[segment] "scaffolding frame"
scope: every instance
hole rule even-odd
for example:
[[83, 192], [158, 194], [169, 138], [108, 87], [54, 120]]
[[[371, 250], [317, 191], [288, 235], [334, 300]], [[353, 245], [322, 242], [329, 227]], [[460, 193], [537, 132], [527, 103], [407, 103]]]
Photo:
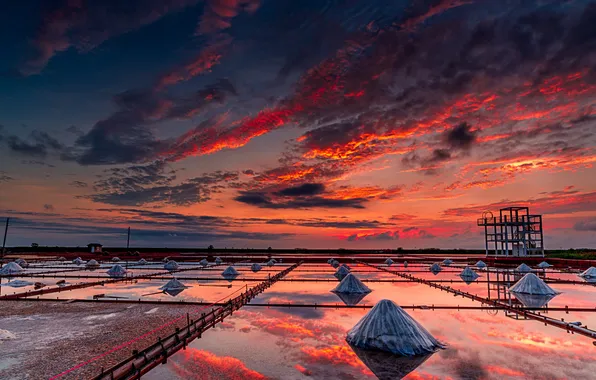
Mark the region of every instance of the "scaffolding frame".
[[528, 207], [513, 206], [500, 209], [498, 217], [493, 216], [492, 212], [486, 210], [481, 217], [477, 221], [477, 225], [483, 227], [485, 231], [485, 242], [486, 256], [540, 257], [544, 257], [544, 249], [542, 219], [542, 215], [537, 215], [530, 214]]

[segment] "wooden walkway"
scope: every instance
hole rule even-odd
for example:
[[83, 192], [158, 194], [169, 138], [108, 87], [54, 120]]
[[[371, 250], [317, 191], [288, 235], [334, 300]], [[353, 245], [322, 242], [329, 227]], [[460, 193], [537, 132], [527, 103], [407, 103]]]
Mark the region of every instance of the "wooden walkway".
[[254, 297], [268, 288], [301, 264], [300, 262], [282, 271], [224, 304], [214, 307], [210, 312], [202, 314], [197, 320], [192, 320], [187, 314], [187, 325], [182, 328], [176, 328], [175, 332], [164, 339], [160, 339], [154, 344], [139, 352], [133, 352], [133, 355], [95, 377], [96, 380], [131, 379], [139, 379], [150, 370], [162, 363], [166, 363], [168, 358], [180, 350], [185, 349], [188, 344], [196, 338], [200, 338], [205, 331], [221, 322], [235, 311], [249, 303]]

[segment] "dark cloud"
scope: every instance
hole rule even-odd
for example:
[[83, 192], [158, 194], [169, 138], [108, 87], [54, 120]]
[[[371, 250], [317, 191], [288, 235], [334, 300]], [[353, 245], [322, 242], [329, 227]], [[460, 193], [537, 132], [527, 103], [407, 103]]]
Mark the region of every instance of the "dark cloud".
[[43, 158], [47, 156], [49, 152], [60, 152], [65, 148], [59, 141], [43, 131], [33, 130], [26, 141], [15, 135], [11, 135], [4, 137], [5, 142], [10, 150], [16, 153], [28, 156]]
[[[187, 142], [188, 132], [178, 139], [161, 141], [156, 138], [148, 126], [156, 123], [174, 119], [188, 119], [200, 113], [206, 107], [215, 102], [221, 103], [230, 95], [236, 95], [236, 91], [233, 85], [226, 79], [221, 79], [215, 83], [208, 85], [187, 97], [176, 97], [163, 95], [154, 89], [138, 89], [125, 91], [114, 96], [113, 101], [117, 110], [105, 119], [96, 122], [89, 132], [79, 137], [75, 143], [74, 152], [63, 156], [63, 160], [75, 160], [82, 165], [96, 165], [142, 163], [163, 156], [170, 160], [177, 160], [181, 158], [171, 148], [180, 146], [180, 138]], [[211, 121], [200, 124], [197, 128], [200, 132], [211, 125]]]
[[468, 150], [476, 140], [476, 133], [472, 131], [470, 125], [466, 123], [462, 123], [449, 130], [445, 134], [445, 139], [448, 145], [452, 147], [458, 149]]
[[65, 131], [74, 135], [79, 136], [83, 134], [83, 132], [79, 127], [72, 125], [65, 129]]
[[21, 163], [25, 165], [32, 165], [45, 166], [50, 168], [54, 168], [55, 166], [56, 165], [46, 163], [42, 161], [36, 160], [22, 160]]
[[573, 229], [577, 231], [583, 231], [596, 232], [596, 219], [590, 219], [586, 220], [580, 221], [574, 224]]
[[[268, 233], [221, 230], [214, 229], [208, 230], [181, 230], [173, 228], [164, 228], [160, 223], [142, 222], [133, 223], [133, 236], [137, 246], [146, 246], [153, 247], [157, 245], [171, 244], [177, 246], [205, 246], [209, 244], [224, 243], [238, 240], [269, 241], [282, 240], [295, 235], [288, 233]], [[92, 220], [88, 218], [79, 220], [75, 219], [66, 219], [62, 221], [49, 221], [17, 218], [11, 218], [12, 227], [17, 233], [32, 232], [42, 232], [68, 236], [70, 240], [77, 239], [84, 242], [89, 240], [92, 235], [104, 240], [119, 242], [126, 238], [126, 225], [119, 227], [107, 226], [105, 220], [93, 220], [94, 225], [86, 225]]]
[[348, 236], [346, 240], [349, 241], [365, 240], [368, 241], [379, 241], [398, 240], [400, 237], [399, 231], [387, 231], [385, 232], [378, 233], [361, 235], [355, 234]]
[[81, 188], [87, 188], [88, 186], [89, 185], [85, 182], [76, 180], [77, 181], [72, 181], [69, 185], [74, 187]]
[[98, 180], [94, 185], [97, 194], [82, 196], [96, 202], [124, 206], [139, 206], [148, 204], [163, 205], [186, 206], [210, 200], [212, 195], [221, 191], [227, 183], [238, 180], [238, 173], [218, 171], [189, 179], [179, 184], [172, 183], [176, 178], [174, 171], [168, 171], [167, 166], [163, 161], [157, 161], [151, 164], [143, 166], [139, 165], [132, 166], [122, 169], [118, 168], [110, 169], [108, 178]]
[[243, 203], [261, 208], [282, 209], [299, 209], [322, 208], [363, 208], [367, 200], [362, 198], [344, 199], [334, 199], [317, 196], [306, 197], [286, 198], [275, 198], [266, 193], [255, 191], [242, 191], [238, 196], [234, 198], [237, 202]]
[[181, 10], [190, 5], [196, 4], [197, 0], [151, 0], [147, 1], [135, 0], [128, 2], [125, 7], [117, 0], [109, 0], [98, 2], [77, 2], [60, 0], [46, 4], [39, 24], [36, 29], [36, 35], [30, 40], [34, 50], [30, 59], [21, 67], [20, 72], [24, 75], [38, 74], [57, 53], [67, 50], [72, 47], [81, 52], [87, 52], [112, 37], [124, 34], [145, 25], [153, 23], [169, 13]]
[[325, 185], [318, 183], [306, 183], [301, 185], [293, 187], [289, 187], [281, 190], [276, 193], [277, 195], [289, 197], [312, 196], [320, 194], [325, 191]]

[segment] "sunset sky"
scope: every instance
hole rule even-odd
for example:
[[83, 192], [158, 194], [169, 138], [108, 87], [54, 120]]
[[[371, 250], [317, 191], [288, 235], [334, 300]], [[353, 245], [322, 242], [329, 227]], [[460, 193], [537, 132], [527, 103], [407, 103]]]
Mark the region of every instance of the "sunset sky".
[[409, 0], [161, 0], [49, 1], [2, 2], [0, 15], [0, 216], [12, 218], [7, 245], [84, 245], [93, 241], [119, 246], [126, 245], [126, 227], [131, 226], [133, 247], [220, 247], [423, 248], [483, 248], [484, 241], [476, 220], [484, 211], [517, 204], [544, 215], [545, 248], [595, 247], [596, 240], [596, 1]]

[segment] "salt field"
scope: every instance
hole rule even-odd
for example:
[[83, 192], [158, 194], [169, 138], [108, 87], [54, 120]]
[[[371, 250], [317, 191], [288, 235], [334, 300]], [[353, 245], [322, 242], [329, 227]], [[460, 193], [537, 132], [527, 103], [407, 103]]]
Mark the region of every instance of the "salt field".
[[[414, 379], [591, 378], [596, 371], [594, 356], [596, 337], [596, 283], [580, 275], [587, 267], [569, 265], [563, 260], [555, 259], [551, 268], [539, 268], [536, 260], [529, 261], [530, 275], [516, 270], [520, 263], [489, 262], [486, 268], [476, 267], [477, 257], [451, 258], [451, 263], [436, 257], [391, 257], [391, 261], [378, 257], [355, 255], [339, 259], [338, 270], [323, 258], [286, 257], [268, 265], [269, 258], [225, 258], [218, 264], [211, 256], [208, 263], [178, 258], [175, 265], [153, 260], [139, 266], [138, 260], [102, 261], [94, 268], [81, 264], [34, 259], [18, 273], [0, 278], [0, 340], [0, 377], [4, 379], [38, 378], [67, 379], [90, 378], [130, 378], [140, 371], [146, 379], [297, 379], [301, 378]], [[380, 301], [396, 305], [415, 331], [421, 330], [438, 344], [424, 354], [405, 356], [349, 344], [345, 336]], [[398, 329], [396, 349], [401, 350], [410, 335]], [[383, 329], [402, 323], [380, 320], [371, 327]], [[536, 296], [551, 289], [554, 294]], [[122, 273], [112, 273], [117, 264]], [[533, 295], [523, 293], [530, 287]]]

